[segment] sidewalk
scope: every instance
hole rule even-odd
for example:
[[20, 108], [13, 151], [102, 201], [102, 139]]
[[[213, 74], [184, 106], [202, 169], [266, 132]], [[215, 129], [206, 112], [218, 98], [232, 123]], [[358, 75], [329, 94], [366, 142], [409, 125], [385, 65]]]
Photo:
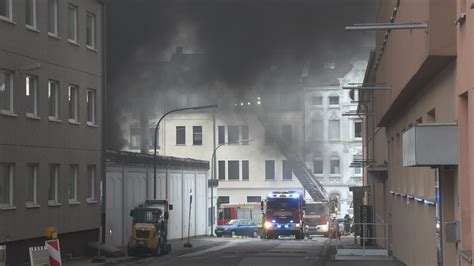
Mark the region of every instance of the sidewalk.
[[[192, 252], [194, 252], [227, 243], [231, 239], [227, 238], [218, 238], [206, 236], [194, 238], [189, 239], [191, 244], [192, 244], [193, 248], [184, 248], [183, 246], [187, 241], [187, 239], [182, 239], [170, 240], [169, 242], [172, 248], [170, 253], [162, 256], [163, 258], [171, 256], [178, 256]], [[106, 261], [103, 263], [95, 263], [91, 262], [93, 257], [81, 258], [77, 258], [65, 261], [63, 261], [63, 265], [113, 265], [119, 263], [130, 263], [142, 258], [144, 259], [153, 257], [145, 255], [141, 257], [135, 257], [125, 256], [113, 258], [106, 258]]]
[[[345, 256], [343, 260], [331, 260], [325, 265], [330, 266], [400, 266], [403, 265], [395, 261], [390, 257], [380, 256]], [[354, 240], [353, 236], [343, 236], [339, 242], [338, 245], [339, 248], [343, 247], [346, 248], [357, 248], [357, 245], [354, 244]], [[336, 252], [336, 241], [332, 239], [330, 244], [332, 249], [334, 250], [334, 255]]]

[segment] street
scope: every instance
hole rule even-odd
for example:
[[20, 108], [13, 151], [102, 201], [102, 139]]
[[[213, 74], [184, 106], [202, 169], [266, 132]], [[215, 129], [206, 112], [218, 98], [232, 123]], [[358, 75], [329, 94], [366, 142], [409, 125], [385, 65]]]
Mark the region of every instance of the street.
[[176, 249], [169, 254], [161, 257], [139, 257], [120, 263], [113, 262], [114, 265], [194, 265], [192, 266], [200, 265], [237, 265], [241, 266], [248, 265], [259, 265], [263, 266], [268, 265], [324, 265], [325, 257], [325, 244], [327, 239], [322, 237], [316, 237], [311, 240], [306, 239], [299, 241], [292, 239], [264, 240], [252, 238], [244, 239], [234, 239], [230, 238], [220, 239], [216, 239], [217, 243], [213, 247], [202, 249], [197, 248], [185, 254]]

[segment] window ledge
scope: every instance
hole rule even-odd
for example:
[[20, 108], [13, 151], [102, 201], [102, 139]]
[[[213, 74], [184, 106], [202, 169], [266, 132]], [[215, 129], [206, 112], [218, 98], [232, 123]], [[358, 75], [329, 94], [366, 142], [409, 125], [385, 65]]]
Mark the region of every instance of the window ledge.
[[16, 206], [8, 205], [3, 205], [5, 206], [0, 206], [0, 211], [5, 210], [3, 211], [12, 210], [16, 210]]
[[69, 200], [68, 203], [68, 205], [78, 205], [81, 203], [75, 200]]
[[35, 120], [40, 120], [41, 118], [31, 113], [27, 113], [26, 116], [27, 118]]
[[265, 179], [265, 181], [275, 181], [275, 179]]
[[93, 198], [87, 198], [86, 200], [87, 204], [95, 204], [99, 202]]
[[61, 203], [55, 202], [48, 202], [48, 206], [51, 207], [56, 207], [61, 206]]
[[77, 121], [72, 119], [70, 119], [68, 120], [69, 124], [76, 125], [80, 125], [80, 122]]
[[79, 47], [80, 45], [78, 42], [70, 39], [68, 39], [68, 42], [71, 44]]
[[58, 40], [61, 40], [61, 37], [60, 37], [56, 34], [49, 32], [48, 31], [48, 36], [54, 38]]
[[88, 120], [87, 125], [87, 126], [91, 127], [98, 128], [98, 125], [92, 122], [89, 122]]
[[176, 146], [186, 146], [186, 144], [176, 144]]
[[286, 182], [291, 181], [293, 181], [293, 179], [282, 179], [282, 181]]
[[87, 45], [86, 44], [86, 48], [91, 51], [97, 52], [99, 51], [95, 48], [91, 46]]
[[57, 123], [61, 123], [62, 121], [56, 118], [57, 117], [49, 116], [48, 119], [49, 121]]
[[11, 24], [14, 25], [16, 25], [16, 21], [15, 23], [11, 18], [2, 16], [0, 16], [0, 20]]
[[41, 32], [36, 28], [30, 25], [25, 25], [26, 29], [27, 29], [34, 32], [39, 33]]
[[40, 205], [35, 203], [29, 202], [28, 204], [28, 201], [25, 205], [27, 209], [39, 208], [40, 206]]
[[15, 117], [19, 116], [18, 115], [9, 111], [5, 110], [0, 110], [0, 114], [4, 116]]

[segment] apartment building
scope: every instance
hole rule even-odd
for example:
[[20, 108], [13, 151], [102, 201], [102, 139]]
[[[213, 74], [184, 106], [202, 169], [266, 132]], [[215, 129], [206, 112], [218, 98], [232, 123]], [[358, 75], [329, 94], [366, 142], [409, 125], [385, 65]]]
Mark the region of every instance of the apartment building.
[[[467, 101], [468, 87], [467, 76], [469, 65], [465, 56], [470, 55], [469, 37], [464, 31], [473, 23], [469, 21], [470, 6], [464, 1], [378, 1], [377, 6], [377, 22], [427, 22], [427, 28], [414, 30], [377, 31], [376, 48], [371, 57], [364, 80], [365, 84], [377, 84], [378, 89], [360, 90], [361, 100], [357, 112], [365, 114], [363, 130], [364, 184], [368, 186], [365, 202], [373, 207], [373, 222], [389, 226], [375, 231], [376, 237], [382, 238], [377, 243], [388, 250], [394, 257], [407, 265], [471, 265], [471, 220], [469, 186], [469, 169]], [[446, 223], [459, 221], [460, 239], [456, 240]], [[451, 133], [440, 133], [449, 128], [454, 129]], [[423, 158], [418, 154], [420, 150], [426, 151]], [[412, 134], [417, 134], [415, 144]], [[384, 242], [388, 236], [388, 247]], [[420, 159], [427, 160], [420, 164]], [[459, 126], [459, 136], [456, 132]]]
[[102, 174], [102, 98], [103, 94], [102, 65], [102, 21], [103, 3], [95, 0], [1, 0], [0, 5], [0, 135], [0, 243], [7, 245], [7, 262], [11, 264], [23, 263], [28, 257], [28, 246], [44, 245], [43, 230], [50, 225], [58, 230], [63, 257], [69, 254], [76, 256], [83, 255], [89, 241], [97, 241], [101, 222], [100, 191], [100, 178]]
[[354, 160], [362, 159], [362, 119], [357, 116], [345, 116], [342, 114], [348, 114], [355, 111], [357, 106], [350, 97], [348, 90], [343, 90], [341, 86], [325, 86], [305, 89], [305, 157], [306, 165], [311, 168], [315, 175], [325, 188], [328, 194], [330, 199], [338, 198], [338, 207], [337, 216], [341, 218], [346, 214], [353, 215], [352, 200], [352, 192], [349, 191], [349, 187], [362, 185], [362, 168], [358, 166], [353, 165]]

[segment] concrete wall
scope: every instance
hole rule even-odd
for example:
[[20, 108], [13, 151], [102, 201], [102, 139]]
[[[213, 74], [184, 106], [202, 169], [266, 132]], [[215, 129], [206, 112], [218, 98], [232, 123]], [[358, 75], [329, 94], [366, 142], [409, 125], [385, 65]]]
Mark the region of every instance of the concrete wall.
[[[153, 166], [140, 163], [128, 163], [114, 162], [107, 165], [106, 182], [106, 243], [113, 246], [120, 247], [126, 246], [131, 233], [132, 220], [129, 214], [130, 210], [147, 199], [153, 199]], [[168, 202], [173, 205], [173, 209], [170, 213], [169, 224], [169, 239], [178, 239], [187, 237], [189, 213], [189, 192], [192, 188], [193, 200], [191, 208], [191, 225], [190, 236], [208, 235], [207, 216], [208, 205], [207, 198], [207, 170], [201, 169], [191, 169], [186, 167], [180, 169], [163, 167], [159, 165], [157, 169], [157, 199], [166, 199], [166, 180], [168, 176]]]
[[[28, 240], [42, 237], [44, 227], [55, 226], [60, 234], [66, 234], [71, 237], [84, 231], [93, 232], [80, 244], [69, 241], [65, 249], [75, 250], [75, 256], [84, 255], [85, 247], [84, 242], [97, 240], [100, 223], [99, 183], [102, 172], [101, 147], [102, 125], [102, 31], [102, 5], [96, 0], [74, 0], [68, 1], [79, 8], [79, 22], [78, 27], [79, 45], [69, 43], [67, 39], [67, 2], [59, 0], [58, 19], [58, 36], [54, 37], [48, 34], [47, 23], [47, 0], [38, 0], [37, 5], [37, 29], [32, 30], [25, 27], [25, 1], [12, 1], [13, 21], [0, 20], [0, 69], [11, 72], [13, 83], [13, 112], [0, 111], [0, 163], [12, 163], [14, 168], [13, 185], [13, 203], [0, 207], [0, 243], [7, 243], [10, 258], [17, 259], [24, 257], [16, 256], [15, 241], [22, 240], [23, 245], [28, 245]], [[26, 117], [25, 79], [27, 74], [38, 77], [38, 117]], [[37, 206], [26, 206], [27, 192], [27, 163], [38, 163]], [[67, 84], [79, 85], [79, 123], [69, 123], [68, 119]], [[48, 119], [48, 79], [59, 81], [59, 120]], [[49, 164], [59, 164], [58, 204], [48, 204], [49, 174]], [[97, 50], [86, 49], [86, 11], [94, 13], [96, 17]], [[70, 164], [77, 164], [79, 168], [77, 184], [78, 203], [68, 204], [67, 190], [70, 174], [69, 170]], [[87, 113], [86, 96], [88, 88], [96, 90], [97, 125], [86, 125]], [[96, 174], [94, 200], [88, 200], [87, 165], [96, 165]]]

